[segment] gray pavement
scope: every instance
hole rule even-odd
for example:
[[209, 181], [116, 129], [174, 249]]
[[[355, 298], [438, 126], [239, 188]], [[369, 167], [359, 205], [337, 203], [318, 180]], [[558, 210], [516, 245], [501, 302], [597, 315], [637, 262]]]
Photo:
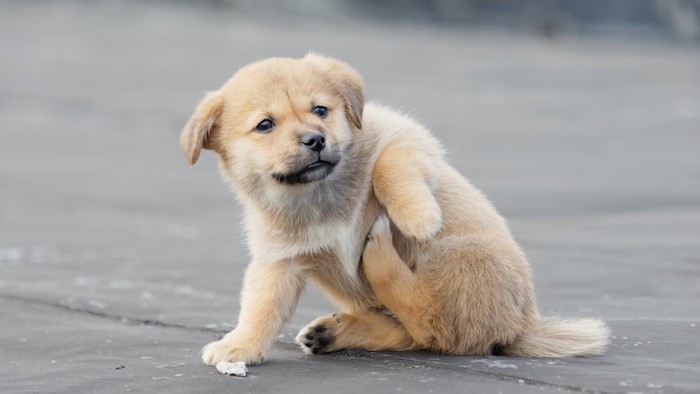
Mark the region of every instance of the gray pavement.
[[[246, 17], [213, 9], [113, 3], [0, 2], [0, 301], [0, 392], [301, 392], [323, 390], [338, 392], [504, 392], [623, 392], [668, 393], [700, 392], [700, 128], [700, 47], [657, 41], [564, 37], [554, 40], [484, 31], [308, 20]], [[506, 217], [532, 262], [541, 314], [602, 317], [610, 323], [614, 336], [609, 353], [600, 357], [562, 360], [439, 356], [425, 353], [372, 353], [349, 351], [327, 356], [305, 356], [292, 345], [293, 334], [307, 322], [334, 309], [316, 289], [310, 288], [271, 352], [268, 364], [250, 368], [249, 378], [226, 377], [198, 363], [199, 347], [235, 325], [242, 271], [248, 260], [240, 229], [240, 209], [218, 175], [214, 156], [207, 152], [191, 170], [177, 147], [178, 133], [203, 91], [216, 88], [241, 65], [270, 55], [302, 56], [310, 49], [342, 58], [355, 65], [365, 76], [369, 97], [408, 111], [429, 126], [445, 144], [451, 162], [487, 194]]]

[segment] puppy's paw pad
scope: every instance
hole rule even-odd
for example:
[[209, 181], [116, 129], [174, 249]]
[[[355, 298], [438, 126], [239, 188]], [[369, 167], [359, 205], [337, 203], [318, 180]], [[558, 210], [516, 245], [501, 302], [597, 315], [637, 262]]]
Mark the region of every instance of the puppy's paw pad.
[[335, 340], [335, 339], [330, 330], [324, 325], [317, 325], [315, 326], [308, 326], [299, 333], [296, 340], [300, 345], [303, 351], [307, 354], [320, 354], [329, 352]]
[[319, 354], [331, 352], [337, 350], [335, 346], [336, 340], [336, 336], [335, 332], [338, 326], [342, 324], [342, 319], [341, 314], [334, 314], [331, 316], [317, 319], [299, 332], [295, 340], [300, 346], [303, 352], [307, 354]]

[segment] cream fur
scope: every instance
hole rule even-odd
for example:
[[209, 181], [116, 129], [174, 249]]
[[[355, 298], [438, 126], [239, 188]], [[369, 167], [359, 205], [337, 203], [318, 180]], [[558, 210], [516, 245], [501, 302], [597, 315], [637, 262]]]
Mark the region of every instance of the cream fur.
[[[542, 319], [537, 313], [528, 262], [508, 230], [505, 222], [484, 195], [446, 163], [440, 144], [427, 129], [410, 118], [382, 105], [364, 102], [362, 78], [344, 62], [312, 54], [302, 59], [271, 58], [245, 67], [218, 90], [205, 96], [182, 133], [181, 145], [192, 165], [203, 147], [219, 154], [221, 170], [246, 210], [245, 221], [252, 260], [245, 274], [238, 326], [219, 341], [207, 345], [202, 352], [203, 361], [210, 366], [220, 361], [262, 362], [271, 343], [292, 314], [307, 280], [317, 283], [343, 312], [318, 318], [299, 333], [297, 340], [306, 353], [323, 353], [351, 347], [372, 350], [425, 349], [443, 353], [484, 355], [500, 352], [513, 355], [547, 357], [600, 354], [608, 342], [608, 330], [600, 320]], [[324, 178], [307, 183], [283, 184], [279, 174], [295, 174], [317, 159], [338, 164]], [[326, 148], [315, 153], [299, 142], [309, 131], [323, 134]], [[254, 126], [266, 117], [275, 121], [273, 132], [258, 133]], [[320, 118], [310, 110], [318, 104], [329, 108], [328, 117]]]

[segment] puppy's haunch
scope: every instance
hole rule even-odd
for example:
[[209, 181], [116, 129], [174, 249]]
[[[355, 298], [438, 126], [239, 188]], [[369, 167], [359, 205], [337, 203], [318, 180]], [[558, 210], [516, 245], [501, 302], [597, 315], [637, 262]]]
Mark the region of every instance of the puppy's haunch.
[[245, 223], [252, 260], [245, 273], [238, 326], [220, 340], [206, 345], [201, 357], [208, 366], [224, 362], [263, 363], [268, 348], [293, 312], [307, 280], [317, 283], [342, 312], [319, 318], [300, 331], [297, 340], [304, 351], [313, 355], [351, 347], [369, 350], [429, 350], [440, 353], [481, 355], [500, 354], [520, 356], [557, 357], [602, 354], [608, 342], [609, 330], [600, 320], [541, 318], [537, 312], [529, 264], [499, 214], [485, 196], [445, 161], [441, 145], [423, 125], [389, 108], [364, 101], [363, 79], [350, 65], [331, 58], [311, 54], [301, 59], [271, 58], [244, 67], [219, 89], [205, 95], [183, 130], [180, 142], [191, 166], [196, 162], [202, 149], [210, 149], [219, 155], [221, 170], [245, 208]]

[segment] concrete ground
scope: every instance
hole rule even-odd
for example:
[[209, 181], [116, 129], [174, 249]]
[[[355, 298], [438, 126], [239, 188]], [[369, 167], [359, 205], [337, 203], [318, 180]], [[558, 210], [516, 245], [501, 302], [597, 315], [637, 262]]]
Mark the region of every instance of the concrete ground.
[[[542, 392], [669, 393], [700, 392], [700, 131], [700, 49], [696, 46], [646, 40], [567, 37], [554, 40], [492, 32], [300, 19], [245, 18], [226, 11], [122, 3], [7, 2], [0, 4], [0, 343], [0, 392], [315, 392], [516, 393]], [[308, 321], [335, 310], [316, 289], [309, 289], [273, 348], [268, 363], [251, 368], [248, 378], [225, 377], [198, 361], [200, 347], [233, 327], [238, 309], [237, 298], [247, 253], [240, 231], [240, 209], [218, 175], [214, 156], [209, 152], [190, 170], [176, 144], [180, 129], [204, 91], [216, 88], [240, 66], [271, 55], [303, 56], [310, 49], [352, 62], [365, 75], [368, 96], [408, 111], [428, 125], [445, 144], [451, 163], [489, 195], [505, 216], [532, 262], [541, 314], [577, 317], [601, 317], [609, 322], [614, 335], [609, 352], [601, 357], [566, 359], [442, 356], [424, 353], [372, 353], [350, 351], [324, 356], [305, 356], [292, 343], [293, 334]]]

